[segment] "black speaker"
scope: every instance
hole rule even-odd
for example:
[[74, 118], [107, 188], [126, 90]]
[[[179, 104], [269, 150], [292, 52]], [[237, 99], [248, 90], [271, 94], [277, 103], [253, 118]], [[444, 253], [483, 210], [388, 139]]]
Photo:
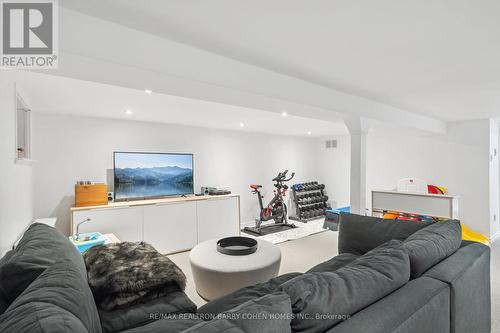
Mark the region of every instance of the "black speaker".
[[108, 202], [114, 202], [114, 192], [108, 192]]

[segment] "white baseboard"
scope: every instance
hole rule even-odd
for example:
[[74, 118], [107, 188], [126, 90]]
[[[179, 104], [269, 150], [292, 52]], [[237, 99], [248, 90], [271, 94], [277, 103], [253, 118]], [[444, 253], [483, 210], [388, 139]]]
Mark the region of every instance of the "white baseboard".
[[500, 231], [496, 232], [493, 236], [490, 237], [490, 244], [492, 244], [496, 242], [496, 241], [500, 239]]

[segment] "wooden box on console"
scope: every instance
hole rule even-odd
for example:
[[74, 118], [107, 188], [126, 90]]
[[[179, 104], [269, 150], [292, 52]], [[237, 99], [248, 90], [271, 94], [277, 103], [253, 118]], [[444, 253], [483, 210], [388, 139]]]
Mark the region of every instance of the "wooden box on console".
[[108, 204], [108, 193], [106, 184], [94, 184], [90, 185], [75, 185], [75, 206], [78, 207], [106, 205]]

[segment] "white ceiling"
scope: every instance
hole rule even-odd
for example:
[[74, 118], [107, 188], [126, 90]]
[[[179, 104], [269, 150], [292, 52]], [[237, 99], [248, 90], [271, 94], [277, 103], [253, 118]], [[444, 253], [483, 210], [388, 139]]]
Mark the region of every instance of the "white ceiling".
[[[243, 131], [273, 133], [283, 135], [311, 136], [316, 137], [338, 134], [347, 134], [347, 130], [343, 122], [332, 122], [288, 115], [284, 116], [278, 113], [259, 110], [157, 93], [148, 94], [143, 90], [139, 90], [86, 81], [30, 72], [16, 72], [16, 82], [19, 90], [29, 105], [33, 112], [45, 112], [63, 114], [146, 121], [179, 124], [203, 127]], [[127, 114], [126, 110], [130, 110], [133, 114]], [[240, 123], [244, 123], [244, 127], [240, 127]]]
[[263, 0], [245, 1], [223, 0], [150, 0], [146, 1], [128, 0], [63, 0], [63, 6], [143, 31], [198, 47], [222, 55], [352, 94], [365, 97], [411, 111], [449, 121], [500, 116], [500, 0], [422, 0], [418, 1], [384, 0], [341, 1], [337, 0]]

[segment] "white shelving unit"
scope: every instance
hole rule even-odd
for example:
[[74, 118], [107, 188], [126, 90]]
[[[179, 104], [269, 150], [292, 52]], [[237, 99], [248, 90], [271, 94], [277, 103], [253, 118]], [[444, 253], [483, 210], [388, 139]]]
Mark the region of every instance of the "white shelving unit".
[[381, 214], [385, 211], [394, 211], [409, 214], [421, 215], [442, 218], [459, 219], [459, 197], [455, 196], [436, 194], [411, 193], [394, 191], [372, 191], [372, 215], [376, 216]]

